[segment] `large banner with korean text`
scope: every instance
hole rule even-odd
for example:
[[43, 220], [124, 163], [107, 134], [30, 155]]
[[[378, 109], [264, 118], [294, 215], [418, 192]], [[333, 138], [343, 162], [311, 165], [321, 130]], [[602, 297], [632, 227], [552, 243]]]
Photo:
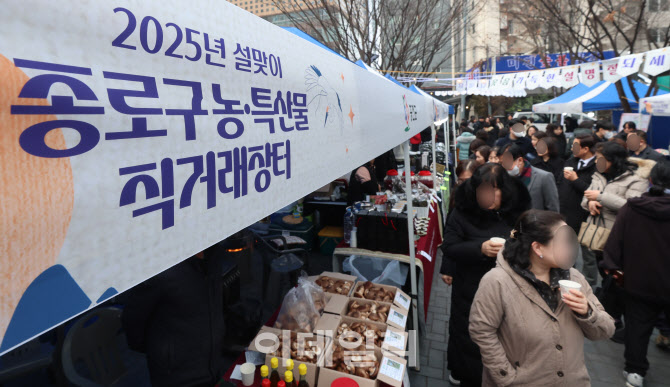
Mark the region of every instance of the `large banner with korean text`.
[[0, 354], [168, 268], [322, 186], [418, 133], [442, 115], [434, 108], [426, 109], [426, 97], [374, 74], [329, 51], [221, 0], [101, 1], [6, 0], [0, 14], [0, 258]]

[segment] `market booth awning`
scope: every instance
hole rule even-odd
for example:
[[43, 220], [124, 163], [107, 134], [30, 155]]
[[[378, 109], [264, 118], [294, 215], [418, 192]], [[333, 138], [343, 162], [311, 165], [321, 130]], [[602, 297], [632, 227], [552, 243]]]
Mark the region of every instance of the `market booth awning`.
[[651, 97], [646, 97], [641, 99], [639, 105], [639, 109], [640, 113], [645, 113], [650, 114], [656, 116], [670, 116], [670, 94], [665, 94]]
[[[369, 72], [295, 30], [284, 30], [227, 2], [195, 1], [187, 7], [175, 3], [128, 2], [125, 9], [103, 1], [78, 8], [44, 0], [27, 0], [6, 4], [0, 17], [0, 110], [11, 113], [0, 138], [0, 161], [8, 174], [0, 186], [5, 231], [0, 237], [0, 266], [4, 280], [0, 300], [0, 354], [109, 299], [282, 208], [414, 136], [437, 121], [426, 97]], [[178, 29], [187, 39], [180, 45], [146, 32], [145, 20], [153, 24], [149, 31]], [[128, 20], [143, 20], [141, 28], [131, 29]], [[48, 21], [68, 26], [67, 31]]]
[[[616, 86], [613, 82], [600, 81], [590, 88], [582, 84], [577, 85], [558, 97], [543, 103], [533, 105], [533, 111], [540, 113], [578, 113], [605, 110], [621, 110], [622, 106]], [[634, 95], [628, 83], [625, 79], [622, 83], [626, 97], [632, 109], [637, 110], [638, 105]], [[646, 94], [648, 90], [648, 86], [633, 80], [633, 86], [638, 96], [642, 96]]]

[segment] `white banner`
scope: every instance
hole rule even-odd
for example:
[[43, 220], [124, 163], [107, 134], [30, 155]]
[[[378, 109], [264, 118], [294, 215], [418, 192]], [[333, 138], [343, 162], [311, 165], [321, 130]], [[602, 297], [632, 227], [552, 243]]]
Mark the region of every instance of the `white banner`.
[[561, 87], [567, 88], [571, 88], [579, 83], [578, 74], [579, 66], [569, 66], [561, 68], [560, 83]]
[[552, 68], [544, 71], [544, 73], [541, 79], [541, 87], [547, 89], [556, 86], [561, 86], [558, 84], [558, 80], [560, 69], [558, 68]]
[[[503, 75], [497, 74], [498, 75], [493, 75], [490, 80], [489, 87], [492, 93], [495, 93], [495, 91], [499, 90], [501, 85], [501, 82]], [[496, 95], [498, 94], [493, 94]]]
[[525, 90], [526, 85], [526, 81], [528, 74], [529, 73], [523, 72], [521, 73], [517, 73], [514, 80], [514, 87], [513, 85], [514, 90], [521, 91]]
[[505, 93], [509, 90], [513, 88], [513, 82], [515, 75], [513, 74], [506, 74], [502, 77], [500, 85], [500, 89], [503, 94]]
[[618, 60], [617, 74], [622, 77], [626, 77], [633, 74], [638, 72], [643, 59], [644, 54], [632, 54], [634, 55], [621, 56]]
[[466, 92], [466, 84], [465, 80], [456, 80], [456, 91], [461, 94], [465, 94]]
[[664, 48], [648, 52], [646, 54], [644, 69], [644, 72], [652, 76], [655, 76], [667, 71], [670, 70], [670, 48]]
[[600, 81], [600, 63], [596, 62], [592, 62], [590, 63], [585, 63], [579, 65], [581, 73], [579, 74], [580, 82], [590, 87], [594, 85]]
[[4, 1], [0, 18], [0, 117], [4, 117], [0, 144], [3, 175], [0, 184], [0, 265], [3, 277], [0, 293], [0, 354], [168, 268], [330, 182], [418, 133], [433, 122], [433, 112], [427, 110], [424, 96], [397, 85], [225, 1], [195, 0], [188, 2], [129, 1], [63, 2], [40, 0]]
[[527, 76], [526, 87], [527, 89], [532, 90], [537, 89], [541, 84], [542, 75], [542, 71], [530, 71]]
[[602, 68], [603, 80], [612, 83], [616, 82], [622, 78], [622, 76], [618, 74], [618, 67], [619, 59], [615, 58], [615, 59], [604, 61], [602, 61]]

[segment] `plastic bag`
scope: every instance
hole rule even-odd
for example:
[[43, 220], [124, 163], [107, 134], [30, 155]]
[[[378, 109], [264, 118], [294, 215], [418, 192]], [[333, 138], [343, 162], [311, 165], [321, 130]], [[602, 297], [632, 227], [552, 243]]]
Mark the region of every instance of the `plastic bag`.
[[287, 293], [283, 300], [281, 309], [278, 316], [275, 324], [275, 328], [289, 330], [297, 332], [312, 332], [326, 304], [326, 296], [322, 289], [313, 282], [307, 279], [305, 274], [298, 279], [298, 285]]
[[401, 265], [399, 261], [370, 257], [364, 257], [352, 255], [344, 260], [343, 265], [343, 270], [357, 277], [361, 281], [370, 281], [374, 283], [389, 285], [400, 287], [404, 286], [409, 270], [408, 266]]

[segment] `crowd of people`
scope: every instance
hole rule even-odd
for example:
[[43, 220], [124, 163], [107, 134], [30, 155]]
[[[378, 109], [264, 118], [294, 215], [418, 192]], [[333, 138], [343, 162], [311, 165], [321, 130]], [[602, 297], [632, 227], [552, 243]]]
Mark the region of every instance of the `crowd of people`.
[[[648, 145], [646, 132], [638, 130], [633, 122], [627, 122], [619, 134], [609, 121], [570, 123], [568, 137], [560, 124], [549, 124], [541, 131], [523, 116], [517, 120], [510, 117], [505, 126], [497, 119], [481, 117], [477, 120], [461, 122], [457, 143], [456, 184], [444, 232], [442, 278], [452, 289], [448, 350], [447, 355], [451, 384], [464, 386], [553, 385], [588, 386], [591, 382], [584, 362], [583, 345], [585, 337], [591, 340], [609, 339], [625, 345], [623, 377], [627, 386], [641, 387], [648, 369], [647, 348], [655, 326], [660, 332], [655, 345], [670, 350], [670, 237], [670, 161]], [[562, 279], [579, 283], [579, 289], [561, 293], [559, 283]]]

